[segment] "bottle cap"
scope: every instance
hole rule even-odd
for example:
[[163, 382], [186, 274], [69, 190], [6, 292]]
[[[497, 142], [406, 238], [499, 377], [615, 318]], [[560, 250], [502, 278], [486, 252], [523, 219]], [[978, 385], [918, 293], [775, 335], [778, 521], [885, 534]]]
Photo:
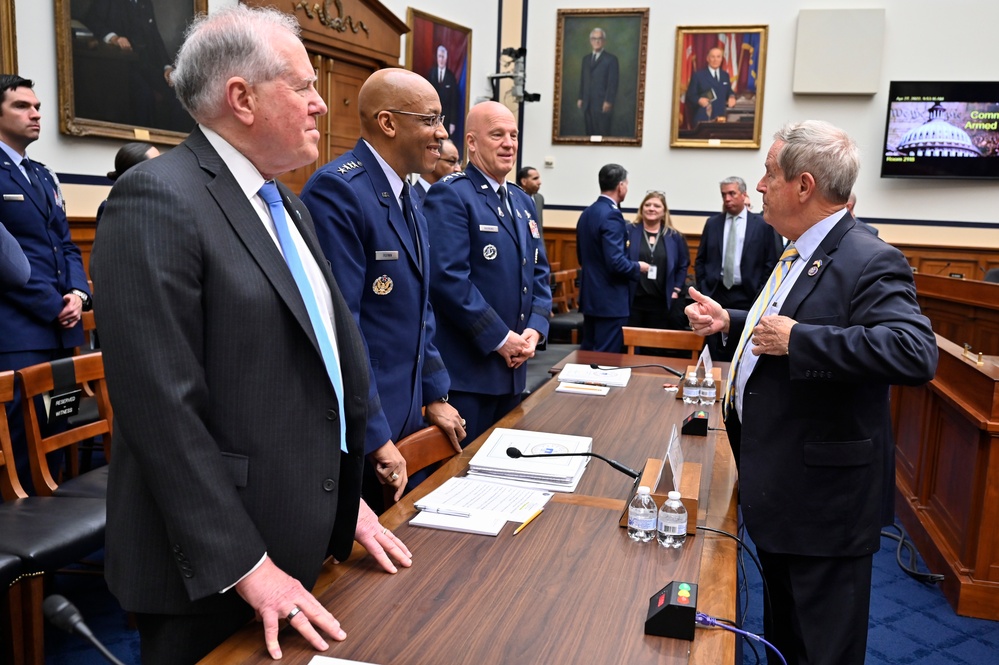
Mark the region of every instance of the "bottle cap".
[[696, 371], [692, 371], [688, 373], [688, 378], [691, 378], [696, 379], [697, 375], [697, 373]]
[[650, 488], [646, 486], [640, 486], [637, 491], [638, 495], [649, 495], [650, 493]]
[[671, 500], [680, 500], [681, 496], [680, 492], [673, 490], [675, 491], [672, 491], [668, 492], [668, 499]]

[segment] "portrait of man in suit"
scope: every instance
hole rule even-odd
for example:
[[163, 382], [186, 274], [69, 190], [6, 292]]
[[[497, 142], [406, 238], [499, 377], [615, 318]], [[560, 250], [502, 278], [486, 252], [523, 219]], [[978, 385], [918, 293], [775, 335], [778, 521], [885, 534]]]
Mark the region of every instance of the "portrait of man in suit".
[[449, 135], [454, 132], [456, 126], [455, 121], [459, 112], [458, 97], [459, 90], [457, 80], [454, 74], [448, 67], [448, 51], [444, 45], [438, 45], [436, 52], [436, 65], [427, 73], [426, 77], [431, 83], [438, 94]]
[[581, 74], [577, 106], [583, 113], [586, 134], [592, 135], [609, 135], [611, 130], [611, 120], [618, 91], [619, 75], [619, 66], [617, 57], [604, 49], [607, 38], [606, 32], [598, 27], [592, 30], [589, 37], [592, 52], [583, 57], [581, 68]]
[[187, 0], [180, 2], [165, 0], [59, 0], [68, 4], [70, 17], [68, 40], [71, 80], [64, 88], [72, 91], [75, 117], [174, 132], [188, 132], [194, 127], [194, 121], [178, 102], [169, 85], [168, 77], [185, 30], [197, 12], [206, 10], [205, 0]]
[[716, 47], [709, 50], [706, 58], [707, 62], [705, 67], [695, 72], [691, 79], [687, 89], [688, 105], [693, 111], [693, 123], [714, 121], [724, 118], [727, 109], [735, 105], [736, 97], [732, 90], [730, 74], [721, 67], [724, 59], [722, 49]]
[[556, 37], [556, 60], [555, 115], [553, 129], [553, 142], [589, 143], [597, 137], [602, 145], [641, 145], [645, 69], [644, 48], [647, 39], [648, 9], [594, 10], [558, 10], [558, 29]]

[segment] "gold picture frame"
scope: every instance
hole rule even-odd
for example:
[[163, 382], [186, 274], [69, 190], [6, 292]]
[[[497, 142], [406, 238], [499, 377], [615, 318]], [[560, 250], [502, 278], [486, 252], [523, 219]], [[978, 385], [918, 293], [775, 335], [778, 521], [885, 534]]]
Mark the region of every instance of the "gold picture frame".
[[[181, 106], [168, 82], [168, 74], [187, 27], [196, 15], [207, 11], [207, 0], [154, 0], [136, 5], [129, 0], [55, 0], [59, 94], [59, 119], [61, 132], [73, 136], [100, 136], [165, 144], [179, 144], [196, 124]], [[151, 4], [153, 15], [130, 24], [142, 26], [130, 29], [125, 21], [132, 11], [141, 12]]]
[[[459, 157], [463, 157], [465, 118], [469, 109], [469, 89], [471, 62], [472, 29], [409, 7], [407, 11], [407, 25], [410, 29], [406, 42], [406, 68], [427, 78], [438, 92], [445, 117], [445, 127], [459, 152]], [[445, 60], [443, 78], [439, 74], [439, 61], [437, 61], [442, 48]]]
[[12, 74], [18, 74], [17, 58], [16, 27], [14, 0], [0, 0], [0, 31], [4, 36], [0, 49], [0, 72]]
[[671, 147], [760, 149], [768, 25], [743, 25], [739, 26], [677, 26], [671, 132]]
[[[649, 8], [626, 8], [622, 9], [565, 9], [557, 11], [556, 58], [553, 110], [552, 143], [642, 146]], [[601, 30], [604, 38], [598, 42], [591, 41], [590, 37], [598, 37]]]

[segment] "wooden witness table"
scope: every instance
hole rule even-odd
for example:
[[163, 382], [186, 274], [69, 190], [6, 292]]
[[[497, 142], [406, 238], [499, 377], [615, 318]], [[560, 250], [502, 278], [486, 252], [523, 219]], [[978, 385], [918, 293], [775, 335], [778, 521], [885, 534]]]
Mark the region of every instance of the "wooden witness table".
[[[598, 460], [591, 460], [575, 494], [556, 494], [543, 513], [514, 538], [515, 523], [508, 523], [496, 538], [408, 526], [417, 500], [452, 476], [463, 474], [472, 455], [487, 437], [488, 432], [404, 498], [381, 518], [413, 551], [413, 567], [386, 575], [358, 544], [345, 564], [326, 563], [313, 592], [341, 623], [348, 636], [321, 655], [384, 665], [416, 665], [540, 663], [716, 664], [735, 663], [735, 636], [727, 630], [698, 628], [693, 642], [644, 635], [649, 598], [673, 579], [698, 583], [698, 610], [723, 619], [735, 620], [736, 545], [727, 537], [700, 530], [678, 551], [630, 541], [618, 522], [632, 493], [632, 480]], [[613, 388], [607, 397], [555, 393], [556, 381], [550, 381], [496, 425], [501, 427], [593, 436], [593, 450], [640, 470], [648, 457], [662, 457], [671, 428], [694, 409], [661, 388], [671, 378], [655, 368], [634, 370], [628, 388]], [[681, 437], [685, 460], [703, 465], [697, 524], [736, 532], [735, 466], [725, 433], [710, 431], [708, 437]], [[252, 623], [200, 662], [206, 665], [272, 663], [264, 648], [261, 624]], [[307, 663], [317, 654], [294, 630], [284, 626], [280, 636], [285, 664]], [[682, 370], [686, 360], [596, 354], [584, 362], [622, 363], [663, 362]], [[720, 403], [708, 408], [712, 426], [720, 426]]]

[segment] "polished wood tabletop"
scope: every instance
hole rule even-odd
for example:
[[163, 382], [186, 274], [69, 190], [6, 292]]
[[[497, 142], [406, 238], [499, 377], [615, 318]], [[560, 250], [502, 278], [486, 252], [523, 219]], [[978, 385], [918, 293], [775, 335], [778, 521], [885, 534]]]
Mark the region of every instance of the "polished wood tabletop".
[[[717, 663], [734, 663], [735, 637], [725, 630], [698, 628], [694, 642], [644, 635], [649, 598], [673, 579], [699, 583], [698, 610], [723, 619], [735, 619], [736, 548], [732, 539], [699, 530], [679, 551], [631, 541], [618, 523], [633, 490], [633, 480], [597, 460], [592, 459], [574, 494], [557, 494], [539, 517], [514, 539], [512, 522], [494, 537], [409, 527], [415, 501], [454, 475], [463, 474], [472, 455], [487, 437], [488, 432], [382, 516], [381, 521], [406, 542], [414, 557], [413, 567], [386, 575], [358, 545], [347, 563], [327, 563], [313, 592], [341, 623], [348, 637], [321, 655], [385, 665], [527, 663]], [[672, 427], [693, 409], [661, 388], [670, 377], [636, 370], [627, 388], [613, 388], [607, 397], [555, 393], [556, 381], [549, 381], [496, 426], [592, 436], [593, 450], [640, 470], [648, 457], [662, 457]], [[681, 437], [685, 460], [702, 464], [697, 524], [736, 532], [735, 467], [725, 433], [710, 431], [708, 437]], [[208, 665], [269, 663], [259, 624], [251, 624], [201, 661]], [[285, 627], [280, 634], [285, 663], [308, 663], [317, 653], [292, 629]], [[597, 355], [592, 362], [631, 364], [659, 361], [684, 370], [686, 360]], [[720, 404], [708, 408], [712, 426], [720, 426]]]

